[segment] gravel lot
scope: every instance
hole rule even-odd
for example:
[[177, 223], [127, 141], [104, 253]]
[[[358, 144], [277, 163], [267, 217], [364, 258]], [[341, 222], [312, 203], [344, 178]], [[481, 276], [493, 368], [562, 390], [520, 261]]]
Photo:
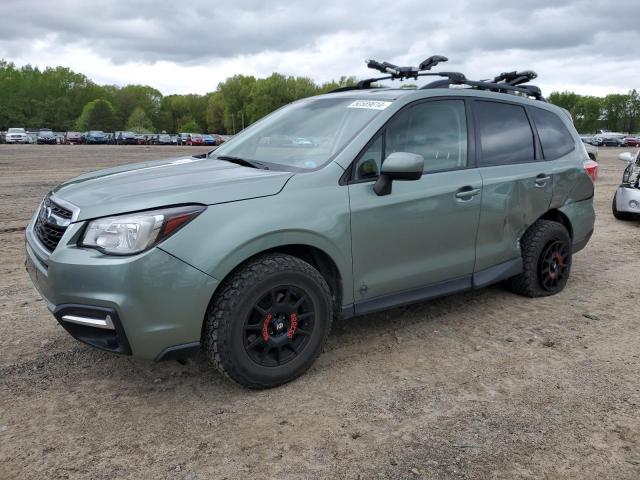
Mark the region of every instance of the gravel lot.
[[639, 222], [617, 222], [610, 213], [611, 199], [625, 165], [615, 158], [620, 149], [601, 149], [601, 175], [596, 194], [597, 224], [592, 243], [575, 257], [571, 280], [562, 295], [543, 299], [520, 298], [498, 286], [336, 323], [325, 352], [301, 379], [275, 390], [257, 392], [245, 390], [224, 380], [200, 357], [186, 367], [175, 362], [155, 364], [100, 352], [76, 342], [59, 327], [31, 286], [23, 265], [23, 229], [44, 194], [57, 183], [83, 172], [125, 163], [205, 150], [185, 147], [0, 146], [0, 307], [0, 478], [185, 479], [226, 478], [417, 478], [434, 479], [594, 478], [640, 479], [640, 291]]

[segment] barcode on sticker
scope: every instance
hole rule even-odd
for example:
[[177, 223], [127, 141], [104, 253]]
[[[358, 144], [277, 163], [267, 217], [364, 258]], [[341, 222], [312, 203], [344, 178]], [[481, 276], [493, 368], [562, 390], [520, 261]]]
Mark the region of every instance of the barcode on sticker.
[[354, 108], [367, 109], [382, 110], [386, 109], [392, 102], [386, 101], [364, 100], [356, 100], [350, 104], [347, 108]]

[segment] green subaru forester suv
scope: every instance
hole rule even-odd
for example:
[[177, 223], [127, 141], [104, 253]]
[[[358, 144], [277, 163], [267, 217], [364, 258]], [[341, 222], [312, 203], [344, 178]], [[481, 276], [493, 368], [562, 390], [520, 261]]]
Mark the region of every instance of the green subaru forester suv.
[[583, 166], [588, 157], [566, 111], [540, 100], [529, 99], [517, 89], [467, 81], [467, 88], [442, 88], [442, 81], [422, 89], [354, 88], [297, 101], [270, 114], [207, 155], [127, 165], [82, 175], [57, 187], [47, 195], [26, 230], [27, 271], [55, 318], [75, 339], [105, 350], [154, 360], [179, 359], [201, 348], [220, 371], [248, 388], [266, 388], [288, 382], [305, 372], [321, 352], [334, 318], [346, 318], [504, 281], [513, 291], [533, 298], [561, 292], [569, 277], [573, 253], [585, 247], [594, 228], [593, 182]]

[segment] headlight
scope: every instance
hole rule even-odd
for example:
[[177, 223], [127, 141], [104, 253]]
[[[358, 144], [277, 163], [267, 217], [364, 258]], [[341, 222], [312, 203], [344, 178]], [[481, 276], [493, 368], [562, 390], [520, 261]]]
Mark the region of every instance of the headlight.
[[139, 253], [152, 247], [175, 232], [202, 212], [206, 207], [198, 205], [177, 207], [102, 218], [89, 222], [79, 245], [85, 247], [96, 248], [104, 253], [114, 255], [127, 255]]

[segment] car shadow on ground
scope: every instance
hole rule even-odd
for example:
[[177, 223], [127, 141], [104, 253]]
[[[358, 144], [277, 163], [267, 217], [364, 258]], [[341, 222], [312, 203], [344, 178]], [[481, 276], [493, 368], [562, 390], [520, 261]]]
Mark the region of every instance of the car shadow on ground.
[[[206, 384], [208, 391], [233, 395], [247, 391], [216, 371], [205, 354], [201, 352], [183, 362], [172, 361], [156, 362], [101, 351], [80, 343], [71, 337], [60, 326], [59, 335], [45, 345], [34, 360], [7, 366], [0, 369], [0, 377], [4, 377], [6, 383], [35, 384], [47, 384], [52, 389], [68, 386], [69, 382], [86, 384], [105, 382], [136, 397], [135, 391], [143, 395], [155, 391], [166, 391], [176, 387], [201, 389]], [[368, 345], [379, 349], [382, 344], [398, 348], [398, 336], [421, 336], [425, 350], [429, 350], [429, 336], [426, 332], [445, 315], [458, 312], [454, 323], [463, 325], [469, 320], [475, 304], [480, 302], [499, 309], [506, 296], [514, 295], [499, 286], [492, 286], [481, 290], [464, 292], [428, 301], [370, 314], [335, 321], [324, 351], [312, 369], [293, 383], [316, 380], [320, 381], [337, 362], [342, 367], [361, 361], [361, 351]], [[336, 355], [340, 351], [339, 363]]]

